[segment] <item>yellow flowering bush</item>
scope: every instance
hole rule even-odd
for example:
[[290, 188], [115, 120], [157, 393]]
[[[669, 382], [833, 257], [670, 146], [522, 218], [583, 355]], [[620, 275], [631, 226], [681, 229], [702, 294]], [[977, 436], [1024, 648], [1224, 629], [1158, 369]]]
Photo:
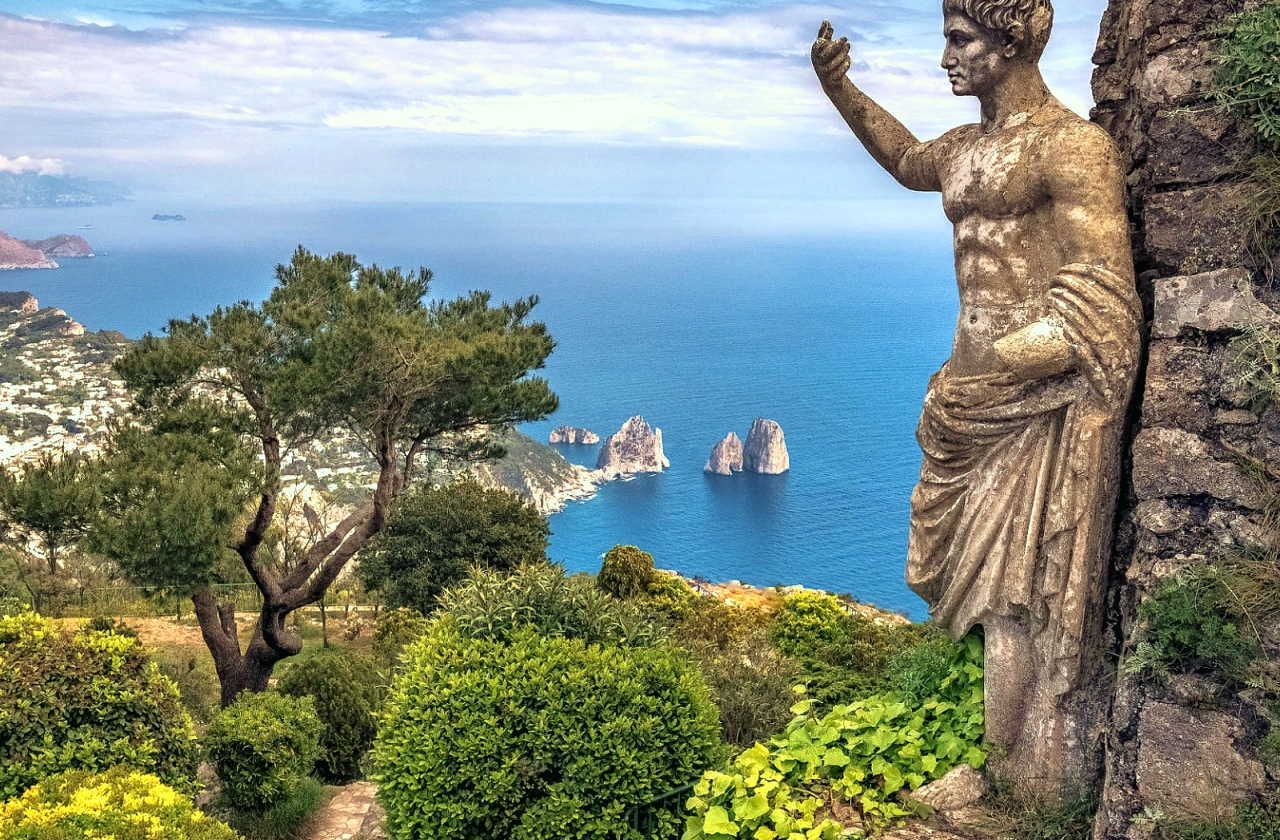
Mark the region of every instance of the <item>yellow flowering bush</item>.
[[207, 816], [193, 806], [190, 800], [161, 782], [156, 776], [121, 767], [99, 774], [71, 771], [49, 777], [19, 797], [0, 804], [0, 838], [7, 840], [190, 840], [239, 840], [238, 835], [224, 824]]

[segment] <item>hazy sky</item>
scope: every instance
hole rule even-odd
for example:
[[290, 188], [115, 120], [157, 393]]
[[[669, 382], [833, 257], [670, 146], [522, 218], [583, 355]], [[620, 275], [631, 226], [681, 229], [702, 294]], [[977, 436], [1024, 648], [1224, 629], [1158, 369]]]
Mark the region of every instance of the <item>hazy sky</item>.
[[[551, 0], [0, 0], [0, 169], [30, 169], [111, 178], [139, 189], [222, 202], [334, 198], [366, 200], [616, 200], [686, 198], [831, 199], [892, 194], [886, 177], [871, 174], [865, 155], [824, 98], [808, 64], [808, 47], [824, 16], [855, 43], [854, 79], [923, 137], [974, 119], [975, 101], [952, 98], [938, 62], [942, 44], [937, 0], [843, 0], [827, 4], [731, 0], [637, 0], [615, 3]], [[1070, 107], [1087, 114], [1091, 54], [1105, 0], [1062, 0], [1045, 67], [1051, 86]]]

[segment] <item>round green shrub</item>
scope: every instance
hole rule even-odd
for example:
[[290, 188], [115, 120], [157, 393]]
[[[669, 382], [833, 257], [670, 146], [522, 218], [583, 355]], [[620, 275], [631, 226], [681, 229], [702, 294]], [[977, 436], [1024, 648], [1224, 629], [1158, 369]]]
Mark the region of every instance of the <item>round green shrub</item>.
[[260, 693], [246, 692], [216, 715], [205, 737], [206, 751], [221, 783], [223, 798], [234, 806], [253, 811], [263, 811], [290, 796], [310, 773], [320, 754], [321, 723], [311, 697], [294, 697], [269, 691]]
[[649, 832], [629, 828], [628, 812], [693, 781], [714, 761], [719, 749], [717, 713], [702, 678], [684, 658], [668, 647], [630, 648], [586, 644], [579, 639], [545, 638], [529, 630], [514, 633], [509, 642], [466, 637], [451, 618], [443, 617], [406, 652], [406, 669], [396, 680], [371, 757], [392, 840], [471, 840], [490, 837], [517, 840], [638, 840], [669, 837], [678, 832], [683, 797], [675, 797], [651, 811], [656, 824]]
[[69, 771], [49, 777], [19, 797], [0, 804], [0, 836], [9, 840], [210, 840], [239, 840], [234, 831], [195, 808], [189, 799], [161, 782], [156, 776], [121, 767], [97, 775], [82, 771]]
[[840, 641], [849, 632], [849, 614], [835, 597], [824, 593], [804, 591], [786, 595], [776, 614], [769, 636], [777, 648], [787, 655], [801, 657], [810, 655], [820, 647]]
[[544, 636], [581, 639], [586, 642], [641, 646], [653, 644], [663, 636], [658, 624], [639, 604], [616, 600], [597, 588], [589, 575], [566, 575], [564, 568], [555, 564], [539, 563], [524, 566], [509, 575], [489, 570], [478, 570], [464, 583], [448, 590], [440, 597], [440, 612], [452, 617], [464, 635], [494, 640], [505, 640], [523, 629], [532, 629]]
[[398, 608], [384, 612], [378, 617], [373, 635], [373, 650], [378, 659], [389, 665], [394, 665], [399, 659], [403, 648], [425, 633], [430, 625], [428, 619], [416, 610], [409, 608]]
[[618, 545], [605, 554], [600, 571], [596, 579], [597, 584], [602, 590], [619, 599], [628, 599], [640, 596], [646, 593], [656, 577], [653, 556], [632, 545]]
[[464, 479], [441, 487], [417, 487], [398, 500], [384, 529], [361, 551], [357, 572], [367, 588], [381, 593], [386, 604], [392, 607], [410, 607], [426, 614], [432, 611], [442, 590], [466, 578], [472, 566], [509, 571], [522, 563], [545, 562], [550, 530], [545, 517], [511, 492], [482, 486], [474, 480]]
[[341, 784], [360, 778], [361, 761], [372, 744], [376, 729], [376, 716], [386, 696], [385, 678], [372, 658], [359, 652], [334, 648], [322, 648], [293, 662], [280, 678], [276, 687], [281, 693], [297, 697], [308, 696], [313, 699], [316, 711], [323, 726], [320, 738], [320, 756], [315, 766], [317, 774], [326, 781]]
[[30, 612], [0, 619], [0, 800], [14, 796], [47, 777], [65, 770], [100, 771], [120, 764], [154, 773], [166, 783], [185, 789], [194, 783], [198, 753], [192, 721], [181, 704], [176, 686], [159, 672], [137, 639], [108, 632], [57, 630], [50, 621]]

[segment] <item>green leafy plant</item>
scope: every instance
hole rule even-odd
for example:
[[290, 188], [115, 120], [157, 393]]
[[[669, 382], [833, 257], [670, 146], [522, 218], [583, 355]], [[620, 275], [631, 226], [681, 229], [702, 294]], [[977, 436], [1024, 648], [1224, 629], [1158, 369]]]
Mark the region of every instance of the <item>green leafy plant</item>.
[[330, 799], [331, 793], [319, 781], [306, 777], [282, 799], [263, 811], [228, 809], [224, 817], [227, 823], [248, 840], [302, 840], [306, 835], [304, 830], [313, 816]]
[[470, 840], [490, 837], [517, 840], [666, 840], [678, 826], [679, 798], [656, 811], [651, 831], [631, 828], [627, 813], [693, 781], [711, 765], [719, 749], [717, 716], [704, 681], [684, 657], [666, 646], [635, 648], [590, 644], [575, 638], [544, 638], [528, 627], [497, 639], [468, 637], [447, 614], [406, 651], [406, 669], [397, 677], [371, 757], [392, 840]]
[[1241, 390], [1248, 394], [1254, 408], [1260, 410], [1280, 400], [1280, 329], [1268, 324], [1256, 323], [1245, 326], [1239, 336], [1232, 340], [1228, 348], [1228, 358], [1226, 371], [1228, 387]]
[[278, 681], [277, 690], [286, 695], [312, 697], [321, 723], [320, 756], [314, 767], [322, 779], [333, 783], [345, 783], [361, 777], [361, 761], [372, 744], [376, 729], [376, 716], [386, 696], [385, 679], [373, 658], [355, 651], [330, 648], [318, 650], [290, 665]]
[[619, 601], [599, 590], [589, 575], [566, 575], [564, 568], [554, 564], [540, 563], [525, 566], [508, 575], [496, 571], [479, 569], [465, 582], [444, 592], [440, 598], [440, 612], [451, 616], [462, 633], [473, 637], [502, 641], [525, 629], [532, 629], [544, 636], [572, 638], [592, 643], [608, 643], [635, 646], [651, 645], [663, 637], [659, 624], [636, 603]]
[[596, 582], [600, 589], [619, 599], [628, 599], [638, 597], [648, 592], [656, 576], [653, 556], [632, 545], [617, 545], [606, 553], [599, 573], [596, 578]]
[[509, 571], [520, 565], [545, 561], [549, 530], [545, 516], [508, 491], [484, 487], [469, 478], [442, 486], [415, 488], [397, 501], [386, 527], [360, 552], [358, 573], [367, 588], [380, 593], [389, 607], [409, 607], [428, 614], [435, 608], [437, 598], [444, 589], [465, 579], [473, 566]]
[[820, 812], [829, 795], [856, 805], [872, 828], [909, 814], [894, 798], [899, 791], [913, 789], [941, 776], [962, 762], [980, 768], [987, 758], [980, 744], [984, 729], [981, 639], [972, 635], [959, 648], [938, 694], [912, 708], [896, 693], [873, 695], [819, 714], [813, 700], [802, 700], [793, 709], [797, 715], [783, 733], [740, 754], [726, 771], [709, 771], [699, 781], [686, 805], [692, 814], [687, 820], [684, 840], [747, 838], [758, 840], [797, 837], [831, 840], [842, 835], [842, 826]]
[[1260, 139], [1269, 146], [1280, 147], [1280, 3], [1269, 2], [1231, 18], [1225, 26], [1224, 37], [1217, 46], [1218, 67], [1215, 80], [1214, 94], [1218, 102], [1247, 119]]
[[59, 630], [48, 620], [29, 612], [0, 619], [0, 799], [14, 796], [44, 778], [65, 770], [100, 771], [119, 765], [154, 773], [165, 783], [185, 789], [194, 783], [198, 753], [192, 721], [181, 705], [176, 686], [159, 672], [137, 639], [108, 632]]
[[247, 692], [217, 714], [205, 735], [205, 749], [220, 781], [224, 800], [234, 807], [255, 812], [262, 812], [288, 799], [310, 773], [320, 753], [320, 738], [323, 727], [310, 697], [294, 697], [274, 692]]
[[1139, 605], [1138, 614], [1143, 624], [1137, 648], [1124, 664], [1126, 673], [1156, 678], [1171, 672], [1198, 672], [1213, 675], [1228, 683], [1240, 682], [1261, 651], [1256, 642], [1242, 633], [1240, 623], [1242, 616], [1233, 609], [1232, 600], [1222, 569], [1207, 565], [1186, 570], [1164, 584]]
[[418, 611], [408, 608], [398, 608], [382, 613], [377, 619], [373, 634], [373, 651], [380, 661], [387, 665], [394, 665], [398, 662], [403, 648], [426, 632], [429, 627], [429, 620]]
[[716, 600], [696, 592], [680, 575], [657, 570], [650, 582], [646, 591], [640, 598], [643, 611], [668, 625], [681, 621], [691, 615], [701, 603]]
[[947, 635], [933, 628], [927, 628], [922, 631], [922, 637], [916, 643], [889, 656], [885, 666], [885, 681], [890, 690], [898, 692], [909, 705], [919, 705], [929, 697], [938, 694], [951, 674], [952, 664], [956, 661], [958, 643], [952, 641]]
[[194, 654], [181, 649], [158, 649], [151, 654], [161, 673], [173, 681], [177, 688], [183, 706], [195, 721], [202, 725], [207, 724], [219, 708], [219, 684], [211, 659], [201, 651]]
[[785, 654], [799, 658], [809, 657], [824, 647], [839, 642], [850, 633], [849, 615], [834, 596], [823, 593], [805, 591], [787, 595], [776, 613], [770, 632], [771, 641]]
[[157, 777], [124, 767], [118, 767], [97, 775], [84, 771], [69, 771], [49, 777], [20, 796], [0, 804], [0, 836], [10, 840], [168, 840], [240, 840], [232, 829], [196, 809], [188, 798], [160, 781]]

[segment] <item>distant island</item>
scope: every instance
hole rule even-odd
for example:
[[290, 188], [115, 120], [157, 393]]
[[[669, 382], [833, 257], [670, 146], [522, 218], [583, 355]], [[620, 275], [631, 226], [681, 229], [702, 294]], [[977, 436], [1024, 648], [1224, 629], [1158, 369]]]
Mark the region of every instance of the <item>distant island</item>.
[[54, 258], [85, 258], [95, 256], [92, 248], [84, 238], [77, 235], [61, 234], [42, 240], [19, 240], [0, 231], [0, 270], [31, 269], [52, 269], [60, 267]]
[[179, 214], [154, 214], [151, 220], [158, 221], [186, 221], [185, 215]]
[[549, 436], [549, 442], [553, 444], [588, 445], [598, 444], [600, 440], [599, 436], [590, 430], [584, 428], [562, 425], [552, 430]]
[[104, 205], [128, 199], [128, 190], [113, 184], [75, 177], [42, 174], [34, 172], [0, 172], [0, 208], [33, 208], [74, 207]]

